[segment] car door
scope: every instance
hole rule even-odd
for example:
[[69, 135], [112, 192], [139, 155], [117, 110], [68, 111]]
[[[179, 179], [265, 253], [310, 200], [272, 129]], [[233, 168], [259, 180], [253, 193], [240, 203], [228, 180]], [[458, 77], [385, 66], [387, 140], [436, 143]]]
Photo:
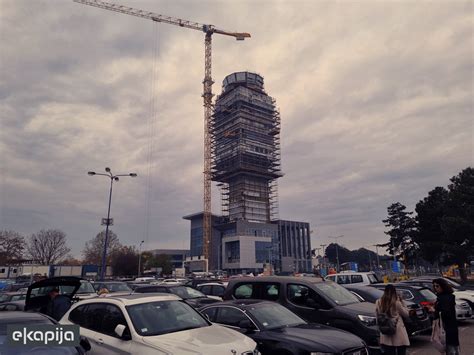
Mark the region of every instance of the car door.
[[328, 304], [326, 300], [306, 285], [295, 283], [291, 283], [287, 285], [286, 295], [287, 303], [285, 306], [298, 315], [309, 322], [313, 322], [327, 324], [331, 321], [331, 311], [332, 307]]
[[96, 331], [94, 340], [97, 345], [98, 354], [104, 355], [125, 354], [130, 354], [132, 340], [124, 340], [114, 333], [117, 325], [121, 324], [129, 327], [125, 318], [121, 310], [117, 305], [102, 303], [103, 309], [100, 313], [103, 315], [100, 325]]

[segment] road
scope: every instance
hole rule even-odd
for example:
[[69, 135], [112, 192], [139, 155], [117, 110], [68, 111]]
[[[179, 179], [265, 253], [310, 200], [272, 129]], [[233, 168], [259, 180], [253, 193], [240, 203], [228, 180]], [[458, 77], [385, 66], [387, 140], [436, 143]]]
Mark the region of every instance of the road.
[[[464, 321], [459, 323], [459, 335], [461, 346], [461, 355], [474, 355], [474, 318], [468, 321]], [[422, 335], [416, 337], [411, 340], [411, 345], [408, 352], [409, 355], [434, 355], [439, 354], [430, 343], [430, 335]]]

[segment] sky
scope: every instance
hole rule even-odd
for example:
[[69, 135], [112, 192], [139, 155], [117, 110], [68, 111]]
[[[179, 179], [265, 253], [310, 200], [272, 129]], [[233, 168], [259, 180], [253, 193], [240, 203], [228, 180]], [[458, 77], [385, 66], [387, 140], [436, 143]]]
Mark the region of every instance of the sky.
[[[330, 236], [345, 236], [337, 242], [351, 249], [388, 241], [383, 223], [389, 205], [400, 201], [410, 210], [436, 186], [448, 186], [450, 178], [474, 163], [473, 76], [474, 50], [473, 1], [347, 1], [261, 1], [121, 0], [114, 3], [212, 25], [220, 29], [250, 33], [252, 37], [242, 42], [221, 35], [213, 35], [213, 92], [219, 95], [224, 77], [236, 71], [252, 71], [264, 76], [266, 92], [275, 99], [281, 114], [282, 177], [279, 181], [279, 216], [284, 219], [310, 222], [313, 248], [331, 242]], [[143, 249], [166, 248], [189, 248], [189, 222], [181, 217], [203, 209], [203, 129], [202, 82], [204, 74], [204, 33], [63, 0], [0, 0], [0, 229], [13, 230], [27, 236], [45, 229], [59, 229], [66, 233], [73, 256], [80, 257], [84, 244], [103, 229], [99, 221], [107, 215], [110, 180], [102, 176], [87, 176], [88, 171], [102, 172], [109, 166], [114, 174], [138, 173], [138, 178], [124, 177], [113, 185], [111, 212], [115, 232], [123, 244], [136, 246], [144, 239]], [[213, 185], [213, 213], [220, 213], [219, 193]]]

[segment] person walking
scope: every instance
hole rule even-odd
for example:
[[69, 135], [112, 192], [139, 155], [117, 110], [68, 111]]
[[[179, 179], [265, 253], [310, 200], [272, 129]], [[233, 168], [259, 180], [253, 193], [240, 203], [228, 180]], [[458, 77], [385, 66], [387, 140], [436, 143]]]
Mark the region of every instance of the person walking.
[[408, 311], [403, 301], [396, 292], [396, 288], [390, 284], [385, 287], [384, 293], [380, 299], [376, 301], [376, 307], [377, 319], [379, 319], [379, 315], [383, 314], [386, 317], [391, 320], [393, 327], [393, 334], [386, 334], [380, 333], [380, 340], [381, 350], [384, 355], [406, 355], [407, 348], [410, 344], [408, 334], [405, 327], [403, 319], [408, 319], [409, 315]]
[[437, 300], [434, 309], [434, 319], [437, 319], [441, 317], [441, 321], [446, 335], [446, 355], [459, 355], [460, 353], [458, 327], [456, 316], [454, 291], [450, 284], [444, 278], [440, 278], [432, 280], [433, 289], [437, 296]]

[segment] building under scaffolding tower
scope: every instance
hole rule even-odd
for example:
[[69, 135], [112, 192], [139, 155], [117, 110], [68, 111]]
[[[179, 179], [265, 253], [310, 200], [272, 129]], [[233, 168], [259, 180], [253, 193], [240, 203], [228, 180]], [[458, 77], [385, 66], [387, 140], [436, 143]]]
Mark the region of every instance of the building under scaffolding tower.
[[276, 179], [282, 176], [280, 165], [280, 118], [273, 99], [264, 92], [263, 79], [259, 74], [244, 72], [229, 74], [224, 80], [222, 94], [217, 98], [213, 118], [211, 135], [213, 139], [213, 153], [212, 180], [219, 182], [222, 195], [222, 211], [224, 216], [228, 216], [230, 221], [243, 220], [266, 223], [278, 218], [278, 196]]
[[222, 215], [212, 217], [211, 252], [210, 260], [203, 259], [203, 212], [182, 217], [191, 221], [191, 255], [189, 259], [189, 271], [200, 269], [225, 270], [232, 274], [252, 272], [311, 272], [311, 244], [309, 223], [279, 220], [278, 205], [277, 179], [282, 176], [280, 158], [280, 115], [274, 99], [265, 92], [263, 76], [248, 72], [238, 72], [228, 75], [223, 82], [222, 93], [217, 97], [210, 132], [212, 144], [212, 179], [220, 186], [222, 201]]

